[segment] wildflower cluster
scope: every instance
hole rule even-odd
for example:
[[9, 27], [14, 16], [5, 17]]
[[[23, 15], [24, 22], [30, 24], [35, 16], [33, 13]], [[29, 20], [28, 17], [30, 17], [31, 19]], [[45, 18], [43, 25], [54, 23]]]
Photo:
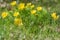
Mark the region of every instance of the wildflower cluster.
[[[29, 21], [33, 20], [33, 23], [36, 20], [36, 21], [39, 21], [38, 23], [42, 22], [43, 23], [43, 22], [46, 22], [50, 20], [49, 18], [52, 17], [52, 19], [54, 19], [54, 20], [58, 20], [59, 16], [55, 13], [50, 14], [47, 12], [47, 10], [44, 9], [42, 6], [37, 6], [36, 8], [35, 5], [31, 3], [27, 3], [26, 5], [25, 3], [20, 3], [17, 5], [16, 1], [14, 1], [10, 3], [11, 6], [13, 6], [13, 10], [12, 10], [13, 12], [12, 13], [13, 15], [11, 15], [11, 13], [9, 13], [8, 9], [7, 11], [2, 12], [1, 16], [4, 20], [5, 18], [8, 19], [9, 17], [9, 15], [12, 16], [12, 18], [14, 19], [14, 24], [20, 25], [19, 24], [23, 24], [22, 21], [24, 19], [24, 20], [27, 20], [26, 24], [28, 22], [29, 23]], [[37, 22], [35, 22], [36, 24]], [[15, 9], [15, 8], [17, 8]], [[38, 16], [36, 17], [36, 16]], [[21, 18], [23, 18], [21, 19]], [[32, 19], [32, 18], [34, 18]], [[30, 19], [28, 20], [28, 19]], [[16, 6], [16, 7], [15, 7]], [[15, 8], [14, 8], [15, 7]], [[14, 11], [13, 10], [14, 10]], [[8, 12], [7, 11], [8, 11]], [[7, 17], [7, 18], [6, 17]], [[26, 19], [27, 18], [27, 19]], [[30, 25], [30, 24], [29, 24]]]

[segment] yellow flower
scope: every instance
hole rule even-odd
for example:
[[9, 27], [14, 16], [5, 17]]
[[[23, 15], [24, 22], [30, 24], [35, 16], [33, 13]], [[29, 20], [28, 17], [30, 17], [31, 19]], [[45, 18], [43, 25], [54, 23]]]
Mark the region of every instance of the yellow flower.
[[15, 17], [17, 17], [19, 14], [19, 12], [16, 12], [12, 15]]
[[58, 16], [54, 16], [53, 19], [56, 20], [60, 17]]
[[37, 10], [40, 11], [42, 10], [42, 7], [37, 7]]
[[23, 10], [25, 8], [25, 4], [24, 3], [20, 3], [18, 6], [18, 9]]
[[2, 12], [1, 16], [2, 16], [3, 19], [7, 17], [8, 15], [8, 13], [6, 12]]
[[25, 8], [29, 8], [31, 5], [31, 3], [27, 3], [25, 7]]
[[36, 12], [36, 10], [31, 10], [31, 14], [35, 14]]
[[19, 18], [15, 18], [14, 20], [14, 24], [17, 25], [23, 25], [22, 22], [23, 21]]
[[59, 17], [60, 16], [55, 13], [52, 13], [51, 15], [54, 20], [57, 20]]
[[27, 6], [31, 6], [31, 3], [27, 3]]
[[16, 1], [14, 1], [10, 3], [13, 7], [14, 6], [16, 5]]
[[31, 5], [31, 8], [34, 8], [34, 5]]
[[56, 13], [52, 13], [51, 15], [52, 17], [56, 16]]

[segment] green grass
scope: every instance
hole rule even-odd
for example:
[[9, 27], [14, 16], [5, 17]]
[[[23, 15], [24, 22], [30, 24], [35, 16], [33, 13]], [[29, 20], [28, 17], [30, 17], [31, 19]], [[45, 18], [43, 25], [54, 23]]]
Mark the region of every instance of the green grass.
[[42, 27], [38, 26], [40, 27], [38, 29], [34, 27], [29, 28], [27, 29], [24, 27], [23, 26], [19, 27], [15, 27], [15, 26], [11, 24], [11, 25], [6, 26], [8, 25], [4, 25], [0, 26], [0, 40], [60, 40], [60, 35], [58, 31], [56, 31], [57, 29], [56, 30], [57, 26], [47, 26], [49, 25]]

